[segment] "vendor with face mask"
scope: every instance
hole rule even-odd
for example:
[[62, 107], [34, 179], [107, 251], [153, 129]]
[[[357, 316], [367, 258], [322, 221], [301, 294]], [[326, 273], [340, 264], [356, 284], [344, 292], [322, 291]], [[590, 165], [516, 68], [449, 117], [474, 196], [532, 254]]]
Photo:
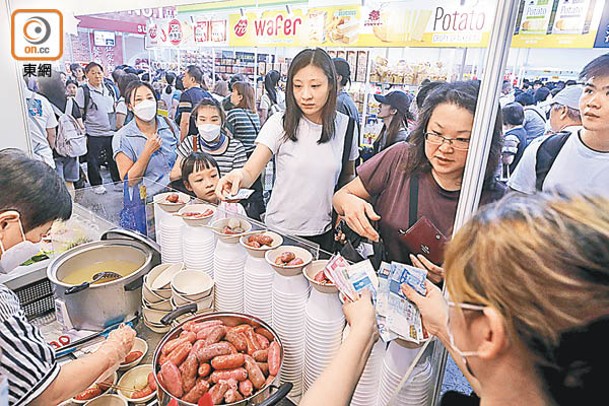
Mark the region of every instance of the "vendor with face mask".
[[127, 108], [134, 112], [134, 119], [119, 130], [115, 135], [113, 141], [113, 150], [121, 178], [127, 178], [130, 186], [136, 185], [142, 178], [146, 187], [148, 196], [152, 196], [156, 194], [169, 184], [169, 174], [176, 160], [176, 146], [178, 142], [179, 131], [176, 125], [166, 118], [157, 115], [157, 100], [154, 90], [150, 84], [146, 82], [136, 81], [129, 84], [126, 91]]
[[223, 176], [234, 169], [242, 168], [247, 160], [245, 148], [239, 140], [229, 137], [228, 133], [225, 127], [226, 120], [224, 112], [218, 101], [213, 98], [204, 98], [199, 103], [192, 111], [198, 130], [198, 135], [188, 137], [177, 147], [178, 158], [175, 166], [171, 173], [171, 180], [176, 180], [181, 179], [181, 168], [183, 160], [187, 158], [193, 151], [202, 151], [211, 155], [217, 163], [220, 170], [220, 176]]
[[[2, 351], [0, 358], [0, 372], [8, 378], [9, 390], [9, 405], [56, 405], [78, 394], [96, 382], [100, 382], [112, 374], [132, 348], [136, 331], [127, 326], [114, 330], [96, 352], [60, 366], [57, 362], [53, 348], [46, 342], [38, 328], [30, 324], [20, 306], [18, 297], [4, 285], [0, 283], [0, 347]], [[68, 219], [72, 211], [72, 201], [65, 185], [52, 168], [40, 161], [30, 159], [22, 151], [11, 149], [0, 150], [0, 251], [0, 272], [8, 274], [39, 251], [38, 244], [49, 231], [53, 222], [58, 219]]]

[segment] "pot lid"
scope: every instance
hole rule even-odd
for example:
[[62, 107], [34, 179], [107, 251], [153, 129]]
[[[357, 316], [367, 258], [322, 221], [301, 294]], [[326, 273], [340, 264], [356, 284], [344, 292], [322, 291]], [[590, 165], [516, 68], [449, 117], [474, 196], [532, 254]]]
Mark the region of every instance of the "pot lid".
[[152, 250], [160, 254], [161, 250], [160, 246], [156, 242], [145, 236], [137, 232], [117, 227], [106, 231], [102, 234], [100, 240], [126, 240], [131, 241], [135, 240], [143, 244]]

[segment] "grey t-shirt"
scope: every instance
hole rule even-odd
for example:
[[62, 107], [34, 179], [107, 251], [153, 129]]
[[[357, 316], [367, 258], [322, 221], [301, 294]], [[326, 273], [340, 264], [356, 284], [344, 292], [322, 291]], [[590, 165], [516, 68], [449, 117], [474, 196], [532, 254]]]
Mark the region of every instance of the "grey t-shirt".
[[355, 120], [356, 124], [359, 124], [359, 115], [358, 110], [355, 104], [349, 94], [343, 90], [338, 93], [337, 98], [336, 106], [336, 110], [346, 115]]
[[102, 84], [101, 88], [96, 88], [88, 84], [83, 84], [89, 88], [90, 98], [88, 106], [85, 108], [85, 99], [83, 87], [78, 88], [75, 100], [79, 107], [83, 110], [86, 110], [86, 118], [84, 122], [87, 135], [92, 136], [113, 136], [116, 128], [116, 113], [114, 96], [108, 88]]

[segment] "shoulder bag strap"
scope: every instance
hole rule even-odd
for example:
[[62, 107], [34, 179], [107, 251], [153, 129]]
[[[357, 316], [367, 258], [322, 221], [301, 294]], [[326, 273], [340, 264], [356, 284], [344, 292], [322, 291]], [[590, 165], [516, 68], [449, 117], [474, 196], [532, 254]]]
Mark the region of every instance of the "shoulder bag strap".
[[417, 219], [418, 211], [418, 200], [419, 180], [419, 176], [416, 172], [411, 175], [410, 179], [409, 194], [409, 219], [408, 228], [412, 227], [416, 223]]
[[[249, 120], [253, 127], [256, 133], [256, 137], [257, 137], [259, 133], [259, 129], [258, 128], [253, 121], [250, 115], [250, 111], [244, 109], [244, 111]], [[255, 114], [254, 112], [253, 114]]]
[[536, 175], [536, 190], [542, 192], [543, 184], [553, 164], [562, 148], [571, 134], [571, 132], [565, 131], [553, 135], [544, 140], [539, 147], [536, 156], [536, 163], [535, 167]]
[[[348, 125], [346, 130], [342, 156], [341, 163], [341, 169], [338, 180], [340, 181], [348, 164], [351, 151], [354, 133], [355, 123], [353, 119], [349, 117]], [[337, 191], [339, 187], [339, 183], [338, 181], [335, 187], [335, 191]]]

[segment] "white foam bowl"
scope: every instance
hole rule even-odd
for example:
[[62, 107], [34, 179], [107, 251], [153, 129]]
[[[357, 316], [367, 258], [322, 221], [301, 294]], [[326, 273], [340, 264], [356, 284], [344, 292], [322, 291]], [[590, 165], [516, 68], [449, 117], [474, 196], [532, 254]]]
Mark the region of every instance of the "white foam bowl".
[[[158, 204], [161, 208], [167, 212], [172, 213], [179, 211], [183, 207], [191, 201], [191, 196], [181, 192], [167, 192], [165, 193], [161, 193], [154, 196], [153, 201]], [[178, 202], [172, 203], [166, 200], [168, 196], [173, 194], [178, 194], [179, 198]]]
[[153, 310], [166, 311], [171, 310], [171, 304], [170, 299], [163, 299], [163, 300], [159, 302], [153, 303], [148, 302], [144, 297], [142, 300], [142, 304], [143, 306]]
[[107, 394], [98, 397], [85, 403], [85, 406], [128, 406], [128, 402], [124, 399], [118, 395], [111, 394]]
[[[95, 398], [87, 400], [77, 400], [73, 397], [70, 401], [76, 404], [89, 404], [94, 400], [101, 398], [108, 394], [111, 390], [111, 388], [108, 388], [108, 389], [102, 392], [102, 394]], [[109, 383], [111, 382], [111, 385], [116, 385], [118, 380], [118, 376], [117, 372], [114, 372], [113, 376], [106, 381]], [[97, 384], [95, 384], [88, 387], [91, 388], [97, 386]], [[106, 404], [102, 402], [100, 403], [96, 403], [94, 404], [101, 405]]]
[[148, 279], [148, 282], [152, 291], [158, 294], [163, 296], [163, 294], [158, 292], [160, 290], [171, 289], [170, 285], [173, 278], [176, 274], [184, 269], [184, 264], [180, 262], [172, 264], [157, 275], [157, 277], [152, 280]]
[[[242, 218], [236, 217], [231, 218], [221, 219], [214, 221], [211, 225], [213, 231], [220, 239], [226, 242], [233, 243], [237, 243], [244, 233], [249, 232], [252, 228], [252, 224], [248, 221]], [[241, 222], [241, 227], [244, 231], [238, 234], [226, 234], [221, 231], [224, 227], [228, 225], [229, 221], [234, 218]]]
[[[266, 252], [265, 255], [266, 262], [270, 264], [273, 269], [283, 276], [294, 276], [300, 274], [305, 266], [312, 262], [313, 258], [311, 253], [307, 250], [301, 247], [284, 245]], [[274, 262], [279, 256], [286, 252], [290, 252], [294, 254], [296, 258], [302, 259], [304, 263], [297, 265], [278, 265]]]
[[270, 236], [273, 240], [271, 246], [261, 246], [260, 248], [256, 248], [251, 246], [246, 243], [251, 236], [252, 235], [242, 236], [239, 240], [241, 245], [246, 248], [247, 252], [252, 256], [256, 258], [264, 258], [265, 252], [276, 248], [283, 244], [283, 237], [275, 232], [268, 231], [262, 232], [261, 230], [262, 235]]
[[[117, 390], [119, 396], [127, 401], [135, 403], [145, 403], [147, 402], [156, 396], [156, 390], [147, 396], [136, 399], [131, 399], [131, 396], [134, 391], [143, 389], [139, 383], [147, 382], [147, 378], [150, 372], [153, 372], [153, 368], [152, 364], [142, 364], [126, 372], [121, 378], [118, 383], [118, 386], [122, 388]], [[127, 391], [122, 389], [125, 388], [133, 388], [133, 391]]]
[[160, 320], [172, 310], [167, 311], [161, 311], [148, 308], [143, 306], [142, 308], [143, 314], [143, 315], [148, 322], [159, 325], [160, 327], [162, 324]]
[[[146, 341], [136, 336], [131, 352], [136, 351], [141, 351], [142, 355], [135, 360], [129, 363], [121, 363], [119, 366], [119, 371], [125, 371], [130, 369], [138, 365], [142, 361], [146, 354], [148, 350], [148, 345]], [[120, 383], [119, 381], [119, 386], [121, 386]]]
[[[207, 204], [190, 204], [184, 206], [179, 210], [177, 214], [183, 219], [185, 223], [191, 226], [203, 226], [208, 224], [215, 213], [216, 209], [214, 206]], [[195, 218], [184, 215], [190, 213], [203, 213], [207, 210], [211, 210], [211, 214], [204, 217], [197, 217]]]
[[170, 284], [172, 290], [187, 299], [194, 301], [205, 297], [210, 294], [214, 286], [214, 281], [207, 273], [190, 270], [183, 270], [174, 274]]

